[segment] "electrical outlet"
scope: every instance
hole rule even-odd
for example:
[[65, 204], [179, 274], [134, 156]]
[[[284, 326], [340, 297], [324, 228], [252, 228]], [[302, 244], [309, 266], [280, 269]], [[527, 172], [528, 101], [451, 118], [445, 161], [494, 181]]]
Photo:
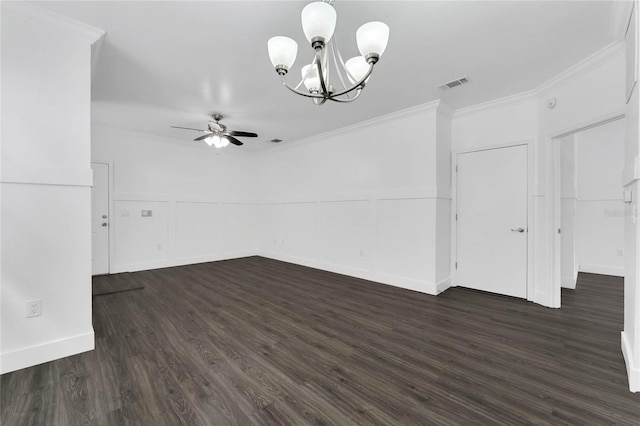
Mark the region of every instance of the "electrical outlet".
[[624, 256], [624, 250], [622, 249], [617, 249], [616, 252], [617, 255], [620, 256]]
[[42, 301], [43, 300], [40, 299], [36, 300], [26, 301], [27, 313], [27, 318], [31, 317], [40, 316], [42, 315]]
[[121, 217], [129, 217], [129, 211], [127, 210], [122, 210], [121, 213]]

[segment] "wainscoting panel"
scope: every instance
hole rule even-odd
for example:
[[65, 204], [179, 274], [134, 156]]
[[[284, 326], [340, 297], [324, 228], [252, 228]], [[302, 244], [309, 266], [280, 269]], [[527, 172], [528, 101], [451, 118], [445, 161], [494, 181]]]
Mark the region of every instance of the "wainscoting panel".
[[373, 221], [372, 202], [368, 200], [348, 201], [324, 202], [320, 203], [320, 223], [321, 257], [322, 263], [338, 266], [367, 270], [371, 268], [372, 249], [375, 236], [375, 225]]
[[[167, 259], [167, 253], [169, 220], [168, 215], [169, 203], [154, 201], [128, 201], [120, 200], [114, 202], [114, 217], [111, 221], [111, 226], [115, 227], [113, 234], [115, 239], [113, 252], [114, 256], [113, 263], [118, 269], [123, 268], [127, 270], [125, 265], [132, 265], [163, 261]], [[142, 216], [144, 212], [150, 212], [150, 216]]]
[[224, 222], [222, 226], [224, 227], [224, 254], [230, 257], [238, 257], [241, 255], [253, 254], [255, 250], [256, 207], [255, 204], [241, 204], [229, 203], [223, 205], [224, 217]]
[[223, 249], [224, 230], [222, 220], [222, 208], [219, 203], [205, 202], [175, 202], [175, 223], [174, 246], [171, 251], [171, 255], [180, 258], [186, 258], [205, 255], [219, 254]]
[[317, 260], [319, 255], [318, 244], [318, 232], [317, 203], [304, 202], [302, 203], [285, 203], [281, 205], [282, 220], [280, 221], [281, 225], [281, 253], [286, 256], [310, 260]]
[[436, 199], [391, 199], [378, 201], [378, 270], [381, 274], [406, 278], [419, 281], [431, 281], [435, 276], [436, 220]]

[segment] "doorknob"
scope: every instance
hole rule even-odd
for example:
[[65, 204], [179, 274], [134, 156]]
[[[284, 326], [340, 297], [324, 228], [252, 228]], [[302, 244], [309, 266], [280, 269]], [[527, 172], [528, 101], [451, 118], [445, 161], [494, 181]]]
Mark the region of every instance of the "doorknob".
[[102, 218], [105, 219], [107, 218], [107, 215], [102, 215]]
[[108, 224], [105, 222], [104, 221], [101, 225], [102, 227], [106, 227]]
[[518, 228], [516, 229], [511, 229], [512, 232], [515, 232], [522, 233], [526, 230], [523, 228]]

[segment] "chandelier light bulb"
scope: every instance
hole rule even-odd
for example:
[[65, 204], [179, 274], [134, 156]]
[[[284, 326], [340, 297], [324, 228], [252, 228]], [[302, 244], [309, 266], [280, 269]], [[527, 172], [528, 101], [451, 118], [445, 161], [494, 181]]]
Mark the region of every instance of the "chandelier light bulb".
[[363, 25], [356, 31], [356, 38], [359, 51], [368, 61], [372, 56], [376, 56], [376, 61], [384, 52], [388, 43], [389, 33], [389, 27], [385, 24], [374, 20]]
[[220, 138], [221, 142], [220, 141], [221, 146], [219, 147], [223, 148], [229, 145], [229, 143], [230, 143], [228, 139], [224, 137], [222, 137]]
[[[310, 64], [303, 67], [301, 72], [302, 78], [306, 78], [304, 82], [305, 87], [309, 90], [318, 90], [320, 86], [320, 81], [318, 77], [317, 69], [314, 65]], [[310, 67], [311, 71], [309, 72]], [[308, 71], [309, 75], [307, 76]]]
[[213, 136], [211, 136], [207, 138], [206, 137], [205, 142], [209, 145], [207, 146], [212, 146], [213, 144]]
[[[352, 84], [359, 82], [365, 76], [369, 70], [370, 66], [367, 62], [363, 56], [357, 56], [348, 60], [345, 65], [349, 73], [347, 75]], [[366, 81], [370, 80], [368, 77]]]
[[313, 43], [315, 40], [320, 39], [325, 43], [329, 42], [334, 32], [337, 19], [337, 15], [333, 6], [328, 3], [319, 1], [310, 3], [301, 11], [301, 18], [303, 30], [309, 43]]
[[279, 67], [285, 67], [284, 69], [285, 73], [291, 68], [295, 61], [297, 55], [298, 45], [294, 40], [288, 37], [280, 36], [275, 36], [268, 40], [268, 49], [270, 60], [277, 71]]

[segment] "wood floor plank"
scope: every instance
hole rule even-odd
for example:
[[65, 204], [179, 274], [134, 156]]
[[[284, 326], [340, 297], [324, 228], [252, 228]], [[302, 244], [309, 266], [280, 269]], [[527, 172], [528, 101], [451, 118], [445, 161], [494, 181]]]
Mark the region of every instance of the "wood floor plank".
[[145, 289], [94, 297], [95, 351], [3, 375], [0, 379], [0, 424], [5, 425], [307, 425], [389, 425], [554, 424], [640, 425], [640, 394], [630, 394], [619, 344], [623, 318], [623, 286], [621, 278], [581, 273], [576, 290], [563, 289], [561, 310], [548, 309], [522, 300], [455, 287], [436, 297], [358, 279], [257, 257], [239, 259], [94, 278], [94, 292], [141, 287]]

